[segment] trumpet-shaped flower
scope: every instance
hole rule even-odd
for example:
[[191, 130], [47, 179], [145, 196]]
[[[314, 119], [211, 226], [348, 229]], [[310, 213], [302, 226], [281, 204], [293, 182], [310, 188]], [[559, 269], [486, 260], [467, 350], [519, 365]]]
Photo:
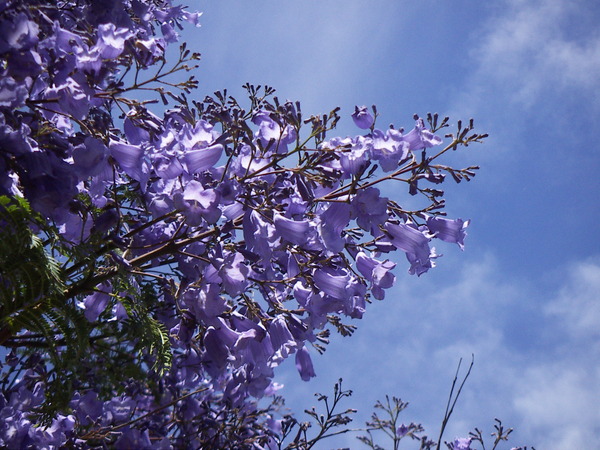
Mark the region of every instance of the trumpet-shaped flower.
[[115, 59], [123, 53], [125, 45], [125, 41], [134, 36], [134, 34], [128, 28], [117, 28], [114, 23], [106, 23], [98, 25], [98, 40], [96, 45], [100, 52], [101, 57], [104, 59]]
[[145, 182], [148, 178], [149, 170], [143, 157], [144, 155], [144, 151], [142, 147], [138, 145], [133, 145], [120, 141], [111, 141], [109, 147], [111, 155], [119, 164], [125, 173], [135, 180], [145, 184]]
[[349, 203], [334, 202], [320, 215], [319, 232], [327, 249], [333, 252], [340, 252], [344, 248], [345, 240], [341, 235], [342, 232], [349, 223], [351, 215], [351, 207]]
[[442, 139], [438, 136], [435, 135], [430, 131], [425, 128], [423, 119], [418, 119], [413, 129], [403, 137], [403, 140], [408, 143], [410, 150], [418, 150], [432, 147], [442, 143]]
[[297, 368], [303, 381], [308, 381], [312, 378], [316, 376], [313, 366], [311, 358], [309, 353], [305, 346], [304, 346], [297, 351], [295, 360]]
[[352, 115], [352, 118], [356, 126], [362, 129], [368, 129], [372, 126], [374, 122], [374, 118], [372, 114], [366, 106], [355, 106], [355, 111]]
[[184, 159], [189, 174], [199, 173], [214, 166], [221, 157], [223, 150], [223, 146], [220, 144], [216, 144], [211, 146], [185, 152]]
[[470, 220], [455, 219], [455, 220], [448, 219], [441, 217], [429, 217], [427, 220], [427, 226], [429, 229], [435, 236], [443, 241], [451, 243], [455, 243], [462, 249], [464, 249], [464, 239], [466, 235], [465, 229], [470, 225]]
[[383, 290], [392, 287], [395, 282], [395, 277], [390, 271], [397, 265], [387, 260], [382, 262], [368, 256], [362, 251], [356, 255], [356, 262], [357, 268], [366, 279], [371, 282], [371, 289], [375, 298], [383, 301], [385, 294]]
[[430, 238], [425, 235], [425, 233], [408, 224], [397, 224], [387, 223], [384, 227], [388, 234], [390, 242], [397, 248], [405, 252], [411, 266], [408, 273], [420, 275], [426, 272], [434, 266], [432, 259], [436, 257], [434, 249], [430, 249], [429, 244]]
[[393, 129], [388, 129], [385, 133], [379, 130], [374, 130], [372, 134], [372, 152], [374, 160], [378, 160], [381, 167], [384, 172], [389, 172], [397, 169], [400, 162], [404, 161], [408, 158], [410, 147], [402, 135], [400, 131]]
[[370, 186], [369, 188], [361, 190], [355, 195], [351, 202], [352, 209], [351, 216], [355, 218], [358, 225], [362, 229], [375, 235], [379, 235], [379, 226], [384, 224], [389, 217], [387, 212], [388, 198], [384, 197], [380, 197], [380, 193], [379, 189]]
[[192, 226], [196, 226], [200, 225], [203, 219], [210, 224], [217, 222], [221, 215], [221, 211], [219, 208], [219, 195], [217, 191], [213, 189], [205, 189], [200, 182], [193, 180], [187, 184], [183, 193], [177, 193], [174, 197], [174, 203], [176, 207], [182, 211], [186, 218], [186, 222]]
[[278, 214], [276, 214], [273, 221], [278, 234], [284, 239], [291, 243], [299, 245], [305, 245], [308, 241], [313, 230], [313, 226], [309, 220], [298, 221], [286, 218]]

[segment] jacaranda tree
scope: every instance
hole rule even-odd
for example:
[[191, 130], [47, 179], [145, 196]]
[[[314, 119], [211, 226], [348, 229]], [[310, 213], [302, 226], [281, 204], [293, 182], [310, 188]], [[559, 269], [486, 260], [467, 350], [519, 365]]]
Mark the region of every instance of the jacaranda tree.
[[[351, 116], [360, 131], [356, 137], [329, 137], [340, 116], [337, 109], [325, 115], [304, 116], [299, 103], [279, 101], [272, 88], [247, 85], [248, 98], [238, 102], [224, 91], [200, 99], [193, 73], [199, 56], [181, 44], [177, 60], [168, 62], [164, 54], [184, 22], [198, 23], [199, 15], [166, 0], [1, 0], [0, 7], [0, 341], [4, 363], [0, 380], [0, 445], [10, 448], [308, 448], [349, 421], [348, 414], [332, 410], [348, 393], [338, 384], [324, 415], [312, 412], [317, 425], [312, 436], [306, 424], [280, 412], [273, 371], [285, 358], [294, 357], [302, 381], [315, 376], [310, 355], [323, 350], [331, 331], [349, 335], [355, 328], [347, 320], [361, 318], [371, 300], [382, 300], [395, 281], [393, 255], [405, 253], [401, 269], [418, 276], [435, 266], [434, 239], [462, 247], [468, 220], [445, 218], [442, 182], [469, 180], [477, 167], [453, 169], [444, 162], [450, 151], [482, 140], [470, 121], [443, 135], [450, 122], [435, 115], [416, 116], [409, 130], [376, 128], [377, 109], [358, 106]], [[424, 449], [436, 444], [423, 437], [421, 426], [395, 424], [404, 403], [395, 398], [377, 406], [394, 420], [376, 418], [361, 441], [377, 449], [369, 430], [388, 430], [396, 441], [406, 436], [418, 439]], [[404, 184], [410, 196], [420, 196], [422, 206], [410, 211], [400, 198], [385, 198], [378, 187], [387, 181]], [[453, 448], [468, 448], [474, 436], [448, 444]]]

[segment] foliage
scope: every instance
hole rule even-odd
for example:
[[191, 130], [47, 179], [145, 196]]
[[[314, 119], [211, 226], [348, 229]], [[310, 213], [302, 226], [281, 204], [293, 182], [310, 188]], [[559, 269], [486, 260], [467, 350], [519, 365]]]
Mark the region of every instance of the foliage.
[[[349, 336], [372, 299], [381, 300], [394, 282], [392, 254], [405, 253], [409, 274], [421, 275], [435, 266], [434, 238], [463, 247], [469, 221], [445, 218], [442, 184], [448, 174], [455, 182], [470, 181], [478, 167], [452, 168], [444, 162], [450, 151], [481, 141], [487, 136], [458, 121], [455, 133], [437, 136], [450, 122], [430, 113], [409, 130], [376, 128], [377, 108], [357, 107], [351, 118], [363, 134], [347, 138], [328, 137], [340, 119], [338, 108], [325, 115], [305, 117], [298, 102], [281, 102], [270, 87], [246, 85], [248, 100], [240, 102], [222, 90], [201, 100], [188, 97], [198, 85], [192, 72], [200, 57], [182, 44], [175, 65], [166, 64], [166, 46], [177, 41], [182, 22], [198, 23], [199, 15], [167, 0], [117, 0], [0, 1], [0, 344], [8, 350], [0, 381], [0, 444], [9, 447], [192, 447], [212, 448], [281, 447], [293, 428], [298, 430], [288, 448], [309, 448], [348, 423], [350, 411], [333, 413], [340, 400], [350, 395], [337, 384], [332, 405], [324, 395], [325, 415], [309, 411], [319, 430], [313, 439], [295, 418], [276, 419], [280, 402], [276, 398], [264, 409], [259, 399], [275, 396], [274, 369], [293, 354], [302, 380], [315, 376], [309, 348], [323, 352], [332, 330]], [[423, 199], [416, 209], [403, 206], [400, 198], [383, 198], [378, 186], [385, 182], [404, 183], [410, 195]], [[390, 399], [377, 407], [392, 414], [392, 422], [375, 420], [372, 425], [396, 433], [395, 421], [404, 404]], [[151, 108], [161, 100], [165, 111]]]

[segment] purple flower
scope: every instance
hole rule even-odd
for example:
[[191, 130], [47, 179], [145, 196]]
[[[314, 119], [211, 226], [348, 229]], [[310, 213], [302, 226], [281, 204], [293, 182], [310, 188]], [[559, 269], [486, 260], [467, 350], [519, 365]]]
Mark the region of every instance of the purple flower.
[[349, 143], [343, 147], [351, 146], [349, 149], [344, 148], [340, 155], [339, 163], [346, 176], [358, 174], [366, 168], [370, 162], [369, 161], [371, 154], [369, 147], [369, 140], [361, 136], [354, 139], [346, 139], [341, 141], [340, 144], [344, 143], [344, 141], [349, 141]]
[[[4, 20], [0, 24], [0, 54], [12, 50], [24, 50], [30, 48], [35, 45], [38, 41], [39, 26], [34, 22], [29, 19], [25, 13], [21, 12], [14, 17]], [[3, 9], [7, 6], [3, 5]]]
[[113, 305], [113, 307], [111, 311], [112, 315], [111, 319], [108, 320], [110, 321], [120, 321], [128, 318], [129, 316], [122, 302], [118, 301]]
[[123, 394], [117, 397], [113, 397], [110, 401], [105, 402], [103, 420], [104, 423], [111, 423], [118, 424], [130, 420], [132, 415], [135, 411], [137, 405], [134, 400]]
[[336, 253], [342, 251], [345, 244], [345, 239], [340, 235], [349, 222], [351, 215], [351, 207], [349, 203], [333, 202], [320, 216], [319, 231], [327, 249]]
[[371, 113], [366, 106], [355, 106], [355, 112], [352, 114], [352, 118], [356, 126], [362, 129], [367, 129], [371, 128], [374, 122], [374, 117]]
[[92, 233], [105, 234], [112, 228], [118, 224], [120, 217], [117, 210], [111, 207], [102, 213], [96, 218], [95, 218], [93, 226], [91, 230]]
[[469, 438], [456, 438], [453, 442], [449, 444], [451, 450], [471, 450], [470, 443], [471, 445], [471, 439]]
[[418, 119], [413, 129], [403, 137], [403, 140], [409, 144], [410, 150], [418, 150], [431, 147], [442, 143], [442, 139], [429, 131], [425, 127], [423, 119]]
[[462, 249], [464, 249], [464, 239], [466, 236], [465, 228], [466, 229], [470, 223], [470, 220], [463, 221], [462, 219], [458, 219], [452, 220], [441, 217], [429, 217], [427, 220], [427, 226], [429, 229], [435, 236], [443, 241], [451, 243], [456, 243]]
[[[203, 357], [204, 360], [210, 373], [218, 374], [220, 369], [225, 369], [229, 355], [229, 347], [233, 346], [237, 338], [237, 334], [228, 328], [224, 329], [210, 326], [204, 334], [203, 341], [204, 352]], [[227, 339], [228, 334], [234, 334], [233, 339]]]
[[383, 171], [388, 172], [397, 169], [399, 163], [406, 160], [409, 155], [409, 144], [404, 139], [400, 131], [393, 129], [389, 129], [384, 133], [379, 130], [374, 130], [372, 136], [373, 158], [378, 161]]
[[379, 189], [372, 187], [359, 190], [351, 201], [352, 211], [352, 217], [356, 219], [358, 226], [364, 230], [373, 234], [378, 235], [378, 227], [386, 222], [388, 218], [387, 210], [388, 198], [384, 197], [380, 197], [380, 193]]
[[[219, 138], [220, 134], [212, 125], [204, 120], [199, 120], [193, 127], [187, 122], [193, 119], [186, 116], [188, 110], [177, 109], [169, 111], [166, 122], [167, 127], [166, 130], [167, 133], [177, 133], [178, 137], [180, 150], [185, 153], [194, 150], [200, 150], [215, 145], [215, 141]], [[219, 149], [212, 149], [209, 153], [213, 152], [218, 152]]]
[[28, 94], [28, 88], [25, 84], [19, 83], [12, 77], [0, 77], [0, 107], [17, 108], [22, 106]]
[[270, 114], [266, 111], [260, 111], [252, 118], [252, 122], [258, 126], [259, 128], [255, 135], [263, 148], [276, 153], [285, 153], [287, 150], [287, 145], [294, 142], [297, 137], [296, 131], [291, 125], [287, 125], [282, 128], [276, 121], [271, 118]]
[[65, 29], [61, 27], [59, 22], [55, 22], [53, 28], [53, 35], [43, 42], [43, 47], [50, 48], [57, 53], [57, 56], [64, 57], [71, 54], [84, 45], [82, 39], [79, 35]]
[[385, 295], [383, 290], [392, 287], [395, 282], [395, 277], [390, 271], [397, 265], [387, 260], [382, 262], [368, 256], [362, 251], [356, 255], [356, 262], [357, 268], [366, 279], [371, 282], [371, 287], [374, 297], [379, 300], [383, 300]]
[[93, 223], [91, 215], [85, 213], [85, 217], [84, 221], [78, 214], [67, 213], [64, 209], [64, 213], [61, 219], [62, 224], [57, 228], [63, 238], [72, 243], [80, 242], [87, 239], [92, 231]]
[[89, 136], [85, 139], [84, 143], [74, 148], [73, 155], [75, 166], [80, 174], [85, 177], [90, 176], [97, 175], [108, 167], [108, 159], [109, 151], [107, 147], [98, 139]]
[[150, 442], [149, 431], [147, 428], [142, 431], [134, 428], [127, 427], [120, 429], [120, 436], [114, 444], [115, 448], [130, 449], [149, 450], [157, 447]]
[[216, 144], [211, 146], [195, 150], [191, 150], [186, 152], [183, 158], [187, 168], [188, 173], [193, 174], [209, 169], [217, 163], [221, 156], [223, 151], [223, 146], [220, 144]]
[[223, 282], [223, 286], [226, 292], [231, 296], [235, 296], [244, 291], [248, 284], [248, 278], [249, 270], [244, 261], [244, 257], [241, 253], [235, 252], [237, 253], [229, 253], [224, 260], [216, 259], [215, 264], [218, 268], [220, 276]]
[[401, 424], [396, 430], [396, 436], [399, 437], [404, 437], [408, 433], [410, 429], [405, 424]]
[[153, 183], [148, 190], [146, 195], [148, 208], [154, 217], [159, 217], [175, 209], [173, 198], [173, 192], [175, 189], [176, 180], [171, 180], [161, 179]]
[[149, 170], [146, 163], [143, 158], [144, 152], [143, 148], [137, 145], [131, 145], [121, 141], [110, 141], [109, 148], [112, 156], [119, 164], [125, 173], [134, 179], [144, 184], [148, 177]]
[[202, 12], [191, 12], [183, 10], [181, 12], [181, 18], [191, 24], [197, 27], [200, 27], [199, 19], [202, 14]]
[[149, 66], [151, 65], [164, 55], [165, 41], [161, 38], [150, 37], [146, 39], [139, 39], [135, 41], [136, 57], [139, 62], [142, 66]]
[[336, 274], [331, 270], [323, 269], [317, 269], [314, 273], [313, 278], [315, 285], [325, 293], [337, 299], [346, 299], [350, 293], [348, 288], [350, 287], [352, 278], [348, 273]]
[[184, 213], [187, 223], [192, 226], [199, 226], [204, 218], [210, 224], [216, 223], [221, 216], [221, 212], [219, 208], [219, 195], [217, 191], [213, 189], [205, 189], [200, 182], [193, 180], [187, 184], [183, 194], [179, 193], [174, 196], [175, 205]]
[[[86, 117], [89, 111], [92, 101], [91, 97], [93, 93], [89, 87], [83, 81], [79, 81], [72, 77], [68, 77], [64, 83], [57, 86], [46, 91], [46, 99], [57, 102], [59, 111], [72, 116], [76, 119], [80, 120]], [[59, 120], [64, 120], [63, 115], [58, 115]], [[52, 116], [48, 112], [47, 116]]]
[[286, 218], [278, 214], [275, 214], [274, 221], [275, 228], [280, 236], [284, 239], [293, 244], [304, 245], [308, 242], [312, 228], [311, 222], [307, 220], [301, 221], [297, 221]]
[[219, 286], [215, 284], [208, 284], [199, 289], [195, 288], [191, 288], [185, 291], [183, 297], [186, 304], [194, 314], [197, 320], [208, 324], [212, 324], [216, 323], [216, 318], [221, 314], [225, 312], [227, 308], [227, 302], [223, 296], [219, 295]]
[[249, 210], [244, 217], [243, 231], [246, 247], [257, 254], [263, 255], [263, 257], [268, 256], [272, 251], [271, 247], [274, 242], [279, 239], [277, 235], [278, 234], [276, 228], [271, 223], [267, 222], [261, 214], [254, 210]]
[[309, 381], [309, 379], [316, 376], [313, 366], [311, 358], [309, 353], [305, 346], [304, 346], [297, 351], [295, 359], [296, 367], [298, 370], [303, 381]]
[[71, 415], [67, 416], [60, 414], [58, 414], [52, 421], [51, 425], [46, 428], [37, 428], [34, 439], [38, 441], [38, 444], [43, 444], [39, 447], [50, 448], [59, 448], [64, 443], [75, 427], [75, 417]]
[[83, 305], [85, 309], [84, 314], [87, 319], [91, 322], [96, 321], [108, 305], [110, 298], [111, 286], [108, 284], [102, 284], [97, 287], [98, 290], [86, 297], [83, 302]]
[[106, 23], [98, 25], [98, 41], [96, 45], [100, 52], [101, 57], [104, 59], [113, 59], [118, 57], [124, 50], [125, 41], [134, 35], [128, 28], [116, 28], [115, 24], [111, 23]]
[[274, 352], [272, 359], [274, 363], [278, 364], [294, 351], [298, 345], [291, 332], [284, 316], [282, 315], [277, 315], [271, 322], [268, 331]]
[[150, 140], [150, 133], [146, 129], [142, 127], [141, 121], [135, 119], [136, 111], [132, 110], [128, 115], [128, 117], [124, 120], [123, 125], [123, 129], [127, 138], [127, 140], [130, 144], [137, 145]]
[[111, 141], [109, 145], [112, 157], [124, 168], [131, 169], [136, 168], [141, 165], [142, 158], [144, 153], [143, 149], [138, 145], [133, 145], [118, 141]]
[[76, 67], [81, 70], [89, 74], [99, 74], [103, 66], [103, 60], [101, 56], [100, 49], [96, 47], [89, 48], [85, 43], [82, 46], [74, 48], [74, 52], [76, 56]]
[[88, 391], [83, 395], [77, 394], [71, 404], [78, 421], [81, 425], [86, 426], [96, 421], [103, 413], [103, 402], [98, 399], [98, 394], [92, 391]]
[[9, 73], [14, 79], [24, 83], [27, 86], [31, 86], [34, 80], [38, 81], [38, 86], [42, 84], [39, 80], [38, 76], [42, 73], [44, 66], [43, 60], [38, 52], [32, 49], [24, 52], [11, 52], [5, 55], [7, 65], [9, 69]]
[[352, 289], [350, 290], [352, 294], [350, 294], [348, 299], [344, 302], [344, 306], [343, 310], [344, 314], [352, 318], [357, 319], [361, 319], [366, 311], [366, 302], [365, 298], [366, 290], [366, 285], [355, 282]]
[[397, 248], [405, 252], [411, 266], [408, 273], [420, 275], [434, 266], [431, 260], [436, 256], [434, 251], [430, 249], [429, 244], [430, 239], [421, 231], [408, 224], [395, 224], [387, 223], [384, 227], [390, 238], [390, 242]]
[[21, 155], [33, 152], [36, 147], [37, 149], [37, 144], [30, 136], [31, 130], [26, 124], [22, 123], [17, 129], [13, 129], [6, 124], [5, 118], [4, 114], [0, 114], [0, 144], [5, 152], [15, 155]]
[[178, 177], [182, 174], [184, 170], [182, 165], [177, 157], [173, 156], [158, 155], [153, 158], [152, 161], [156, 174], [162, 178], [169, 180], [174, 179]]
[[179, 345], [184, 344], [189, 344], [194, 334], [196, 328], [196, 324], [188, 311], [184, 311], [181, 315], [180, 321], [169, 330], [169, 334], [173, 339], [177, 340]]
[[28, 199], [34, 208], [50, 217], [56, 218], [59, 223], [64, 223], [67, 216], [64, 208], [77, 193], [76, 188], [77, 178], [72, 165], [52, 154], [40, 151], [24, 154], [21, 160], [28, 169], [20, 174], [22, 186]]
[[310, 304], [307, 304], [306, 308], [318, 316], [334, 311], [341, 312], [353, 318], [361, 318], [365, 310], [365, 303], [366, 285], [361, 282], [346, 269], [337, 269], [325, 268], [315, 270], [313, 277], [314, 284], [326, 295], [310, 295]]
[[168, 23], [165, 23], [161, 24], [161, 30], [166, 43], [170, 43], [177, 42], [179, 38], [179, 34], [177, 33], [173, 27], [173, 26]]

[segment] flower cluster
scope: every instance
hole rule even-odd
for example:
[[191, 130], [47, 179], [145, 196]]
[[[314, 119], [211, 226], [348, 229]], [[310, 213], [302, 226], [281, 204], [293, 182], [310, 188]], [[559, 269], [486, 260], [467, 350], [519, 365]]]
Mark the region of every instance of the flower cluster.
[[[165, 378], [162, 383], [163, 395], [157, 396], [145, 383], [131, 380], [122, 386], [122, 392], [104, 398], [93, 389], [75, 393], [68, 406], [68, 412], [57, 414], [47, 426], [38, 426], [32, 413], [42, 406], [46, 389], [44, 368], [39, 362], [39, 354], [26, 359], [25, 363], [32, 365], [20, 377], [8, 386], [4, 382], [4, 395], [0, 397], [0, 442], [4, 448], [88, 448], [110, 444], [117, 448], [161, 449], [186, 448], [193, 442], [204, 448], [226, 448], [232, 443], [250, 443], [267, 446], [278, 429], [271, 407], [260, 409], [254, 399], [247, 399], [234, 406], [225, 401], [217, 383], [185, 381], [185, 376]], [[7, 354], [6, 364], [15, 365], [15, 352]], [[192, 390], [181, 396], [180, 385], [193, 386]]]
[[[24, 222], [32, 236], [43, 241], [60, 288], [30, 294], [20, 281], [31, 266], [2, 267], [3, 298], [0, 344], [30, 351], [9, 353], [0, 401], [0, 444], [8, 447], [86, 445], [104, 441], [122, 447], [167, 447], [180, 441], [199, 446], [239, 442], [266, 445], [280, 425], [253, 400], [275, 393], [274, 369], [292, 354], [303, 381], [315, 376], [310, 348], [322, 351], [331, 327], [346, 335], [355, 329], [343, 321], [362, 317], [372, 297], [380, 301], [395, 281], [390, 253], [405, 253], [409, 273], [420, 275], [432, 268], [438, 255], [431, 243], [436, 239], [462, 247], [469, 220], [443, 218], [443, 192], [435, 188], [449, 174], [457, 181], [471, 177], [475, 168], [456, 170], [438, 163], [447, 150], [485, 138], [460, 127], [443, 148], [436, 116], [418, 117], [411, 131], [375, 128], [376, 111], [358, 106], [352, 118], [367, 133], [354, 137], [325, 139], [340, 118], [336, 112], [303, 120], [299, 103], [280, 103], [270, 90], [247, 86], [251, 105], [248, 110], [223, 92], [194, 103], [164, 86], [174, 86], [189, 94], [195, 80], [166, 84], [163, 77], [191, 69], [185, 62], [198, 58], [182, 45], [179, 63], [163, 72], [165, 46], [177, 40], [176, 30], [182, 20], [196, 24], [199, 16], [165, 0], [61, 1], [0, 1], [0, 197], [25, 199], [33, 211]], [[423, 209], [409, 210], [383, 195], [378, 186], [385, 181], [406, 182], [410, 195], [422, 194], [427, 201]], [[148, 109], [148, 103], [126, 97], [137, 89], [150, 89], [170, 107], [160, 117]], [[45, 414], [46, 428], [35, 427], [36, 413]], [[7, 227], [0, 237], [7, 243], [13, 238]], [[0, 221], [10, 220], [5, 208]], [[151, 66], [160, 68], [144, 78]]]

